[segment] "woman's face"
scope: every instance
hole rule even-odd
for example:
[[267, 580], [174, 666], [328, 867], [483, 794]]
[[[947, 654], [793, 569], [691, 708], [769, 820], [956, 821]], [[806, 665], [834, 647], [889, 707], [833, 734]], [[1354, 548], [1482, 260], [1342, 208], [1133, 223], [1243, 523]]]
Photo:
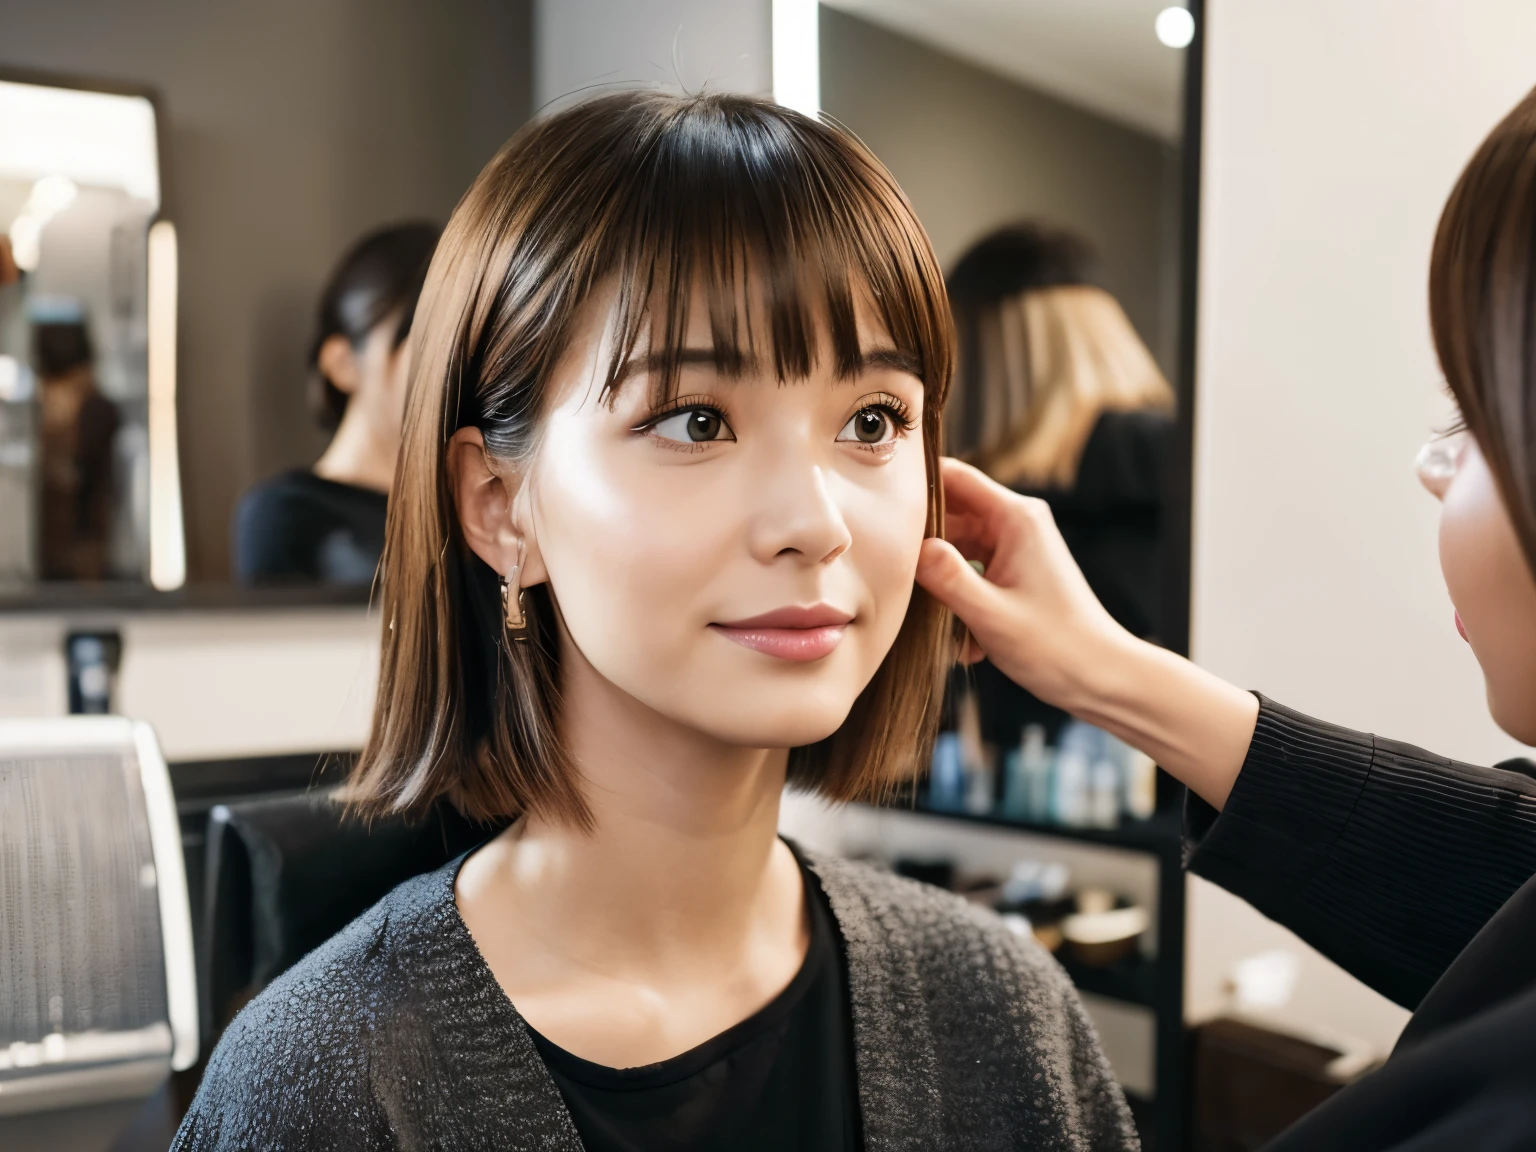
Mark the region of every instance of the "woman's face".
[[1443, 501], [1438, 544], [1442, 569], [1456, 613], [1457, 628], [1471, 646], [1483, 671], [1490, 711], [1501, 728], [1523, 743], [1536, 744], [1536, 584], [1491, 471], [1472, 437], [1463, 433], [1459, 443], [1445, 446], [1421, 473], [1427, 488]]
[[360, 343], [352, 345], [343, 334], [334, 335], [325, 341], [319, 353], [320, 368], [337, 388], [348, 395], [348, 413], [367, 421], [378, 437], [385, 441], [398, 440], [403, 423], [406, 387], [409, 365], [409, 340], [395, 343], [402, 313], [396, 311], [372, 327]]
[[676, 400], [659, 411], [642, 356], [609, 405], [597, 398], [609, 354], [609, 306], [590, 306], [552, 382], [556, 399], [514, 508], [514, 521], [527, 526], [529, 579], [547, 578], [579, 661], [563, 655], [568, 676], [593, 673], [658, 714], [730, 744], [775, 748], [805, 745], [834, 733], [889, 651], [905, 618], [926, 521], [928, 489], [921, 428], [924, 396], [921, 384], [867, 311], [859, 317], [864, 369], [844, 380], [823, 362], [804, 380], [779, 383], [769, 364], [750, 364], [738, 378], [714, 370], [706, 308], [693, 306], [686, 347], [698, 357], [683, 367]]

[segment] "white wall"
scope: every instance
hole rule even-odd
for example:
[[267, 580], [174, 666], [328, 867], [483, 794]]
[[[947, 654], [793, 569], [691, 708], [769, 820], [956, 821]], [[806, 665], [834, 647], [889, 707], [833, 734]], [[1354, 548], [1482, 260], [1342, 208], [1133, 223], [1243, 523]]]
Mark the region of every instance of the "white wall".
[[55, 716], [67, 712], [67, 672], [63, 651], [65, 634], [73, 628], [114, 628], [122, 634], [124, 649], [115, 702], [118, 712], [152, 723], [169, 760], [194, 760], [276, 753], [346, 750], [362, 746], [377, 682], [379, 622], [360, 608], [214, 613], [194, 611], [76, 617], [26, 616], [0, 619], [0, 716]]
[[691, 91], [735, 91], [767, 95], [771, 89], [771, 0], [536, 0], [534, 11], [534, 103], [536, 109], [602, 86], [648, 85]]
[[[1425, 281], [1438, 212], [1460, 169], [1486, 132], [1536, 81], [1536, 6], [1525, 0], [1294, 0], [1282, 5], [1209, 0], [1202, 199], [1192, 637], [1194, 658], [1217, 673], [1313, 714], [1480, 763], [1520, 753], [1488, 720], [1478, 668], [1454, 631], [1435, 556], [1436, 508], [1416, 483], [1411, 465], [1417, 448], [1448, 413], [1428, 333]], [[1234, 898], [1192, 881], [1190, 996], [1196, 1014], [1215, 1009], [1230, 959], [1274, 944], [1303, 947]], [[1390, 1044], [1405, 1016], [1309, 951], [1292, 1017]]]

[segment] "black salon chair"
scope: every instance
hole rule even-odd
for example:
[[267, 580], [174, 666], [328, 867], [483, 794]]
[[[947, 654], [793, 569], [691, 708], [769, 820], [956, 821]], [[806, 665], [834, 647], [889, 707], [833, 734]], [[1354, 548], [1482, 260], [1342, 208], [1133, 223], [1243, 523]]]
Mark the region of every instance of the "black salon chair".
[[445, 803], [415, 822], [396, 818], [364, 822], [349, 815], [330, 790], [216, 806], [209, 812], [203, 932], [198, 960], [204, 1043], [210, 1046], [240, 1008], [276, 977], [405, 880], [437, 868], [486, 839], [494, 830], [470, 824]]

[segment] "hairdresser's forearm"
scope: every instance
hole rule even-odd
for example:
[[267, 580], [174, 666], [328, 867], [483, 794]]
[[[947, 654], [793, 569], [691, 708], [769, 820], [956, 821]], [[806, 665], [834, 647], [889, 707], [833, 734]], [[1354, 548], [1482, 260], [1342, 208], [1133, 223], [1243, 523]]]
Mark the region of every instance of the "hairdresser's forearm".
[[1219, 811], [1223, 807], [1246, 758], [1258, 716], [1257, 698], [1170, 652], [1122, 633], [1104, 638], [1103, 649], [1089, 662], [1063, 705], [1079, 717], [1106, 730], [1152, 757], [1159, 765]]

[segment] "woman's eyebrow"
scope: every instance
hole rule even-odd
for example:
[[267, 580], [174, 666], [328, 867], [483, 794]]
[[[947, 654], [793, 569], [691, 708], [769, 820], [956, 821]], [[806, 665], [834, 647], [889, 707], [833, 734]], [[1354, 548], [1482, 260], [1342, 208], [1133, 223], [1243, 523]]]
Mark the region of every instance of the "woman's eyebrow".
[[726, 356], [723, 365], [713, 348], [681, 348], [674, 353], [658, 352], [634, 356], [624, 362], [615, 375], [613, 384], [617, 386], [632, 376], [665, 372], [672, 364], [680, 368], [692, 365], [701, 365], [723, 370], [733, 375], [745, 374], [751, 370], [753, 360], [749, 355]]
[[916, 356], [893, 346], [883, 346], [862, 351], [850, 374], [854, 375], [873, 370], [888, 370], [900, 372], [921, 378], [920, 370], [921, 366]]
[[[621, 365], [613, 380], [614, 387], [633, 376], [663, 372], [673, 365], [679, 368], [698, 365], [722, 370], [731, 375], [749, 375], [755, 366], [755, 358], [748, 353], [726, 358], [723, 366], [712, 347], [691, 347], [678, 350], [674, 353], [656, 352], [631, 357]], [[853, 378], [870, 371], [895, 371], [921, 378], [920, 365], [917, 356], [892, 346], [880, 346], [861, 351], [860, 355], [843, 378]]]

